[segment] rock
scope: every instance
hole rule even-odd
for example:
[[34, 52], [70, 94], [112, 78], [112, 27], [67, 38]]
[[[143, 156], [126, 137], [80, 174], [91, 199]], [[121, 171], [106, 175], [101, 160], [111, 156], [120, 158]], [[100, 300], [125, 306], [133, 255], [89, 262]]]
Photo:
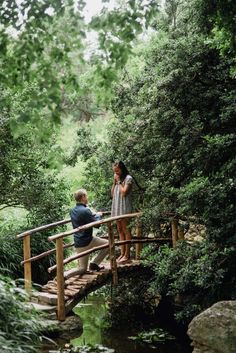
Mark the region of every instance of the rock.
[[79, 316], [75, 315], [70, 315], [72, 316], [67, 316], [65, 321], [49, 320], [44, 320], [42, 324], [44, 328], [43, 333], [47, 336], [53, 338], [58, 337], [62, 338], [66, 337], [76, 337], [80, 335], [78, 334], [81, 334], [83, 329], [83, 325], [81, 320]]
[[189, 325], [188, 334], [193, 341], [194, 350], [193, 353], [236, 353], [236, 301], [222, 301], [215, 304], [194, 318]]

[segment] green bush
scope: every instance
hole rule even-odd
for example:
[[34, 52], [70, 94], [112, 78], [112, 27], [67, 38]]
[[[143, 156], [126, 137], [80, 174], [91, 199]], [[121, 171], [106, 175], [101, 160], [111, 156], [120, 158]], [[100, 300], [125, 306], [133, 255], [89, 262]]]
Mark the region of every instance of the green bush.
[[40, 325], [38, 319], [39, 318], [35, 311], [26, 306], [25, 301], [27, 297], [25, 292], [19, 288], [17, 288], [15, 283], [2, 276], [0, 278], [0, 300], [1, 304], [0, 309], [0, 339], [1, 353], [30, 353], [37, 352], [37, 346], [40, 342]]
[[[65, 211], [68, 204], [68, 198], [67, 189], [65, 183], [56, 179], [56, 177], [50, 177], [45, 175], [38, 180], [38, 183], [43, 182], [37, 189], [40, 194], [34, 199], [35, 190], [34, 189], [34, 183], [30, 187], [29, 192], [33, 194], [28, 196], [31, 200], [32, 207], [28, 211], [27, 218], [13, 221], [10, 219], [1, 230], [0, 235], [0, 267], [2, 273], [14, 279], [21, 278], [23, 277], [23, 267], [20, 263], [23, 259], [23, 239], [17, 240], [16, 235], [22, 232], [45, 224], [64, 219]], [[48, 241], [47, 237], [61, 231], [65, 230], [65, 226], [63, 226], [52, 229], [31, 235], [31, 255], [35, 256], [50, 249], [55, 248], [55, 243]], [[34, 282], [39, 283], [45, 283], [49, 277], [47, 270], [47, 268], [55, 264], [55, 255], [51, 255], [32, 263], [32, 277]]]
[[234, 261], [236, 253], [235, 247], [229, 247], [221, 248], [215, 243], [204, 242], [191, 245], [183, 241], [177, 244], [176, 248], [171, 248], [165, 245], [158, 249], [154, 246], [149, 246], [144, 249], [142, 254], [145, 258], [144, 263], [149, 266], [151, 264], [154, 275], [150, 282], [150, 290], [161, 294], [162, 296], [170, 298], [172, 302], [178, 301], [178, 311], [176, 311], [176, 319], [183, 323], [187, 323], [197, 314], [217, 301], [231, 299], [236, 299], [236, 266]]

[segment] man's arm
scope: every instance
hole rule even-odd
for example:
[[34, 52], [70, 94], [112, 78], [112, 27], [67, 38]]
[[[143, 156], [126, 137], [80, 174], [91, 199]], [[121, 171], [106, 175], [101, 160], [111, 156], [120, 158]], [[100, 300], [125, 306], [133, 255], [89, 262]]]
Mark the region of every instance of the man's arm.
[[[101, 220], [103, 214], [102, 212], [98, 212], [95, 214], [93, 214], [89, 208], [86, 211], [86, 224], [97, 221]], [[100, 226], [99, 225], [97, 226], [96, 227], [96, 228]]]

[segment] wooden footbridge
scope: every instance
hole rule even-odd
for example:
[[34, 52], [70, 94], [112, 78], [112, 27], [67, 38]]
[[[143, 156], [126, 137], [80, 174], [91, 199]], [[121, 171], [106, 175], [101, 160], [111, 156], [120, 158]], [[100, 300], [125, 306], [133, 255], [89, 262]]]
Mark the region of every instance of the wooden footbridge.
[[[67, 219], [36, 228], [17, 235], [17, 239], [23, 239], [23, 246], [24, 260], [21, 262], [24, 267], [24, 274], [25, 288], [30, 295], [31, 301], [37, 309], [46, 311], [56, 318], [60, 321], [65, 320], [66, 315], [72, 310], [74, 306], [91, 292], [106, 284], [110, 281], [115, 285], [118, 283], [118, 278], [131, 272], [142, 266], [140, 260], [140, 252], [143, 243], [157, 243], [161, 244], [172, 241], [174, 247], [178, 236], [177, 221], [172, 221], [172, 238], [141, 237], [141, 224], [140, 219], [141, 213], [134, 213], [121, 216], [113, 217], [109, 217], [100, 221], [93, 222], [83, 226], [61, 233], [48, 237], [48, 241], [55, 241], [57, 247], [33, 257], [31, 255], [30, 239], [33, 234], [71, 222], [71, 220]], [[108, 245], [103, 245], [96, 247], [79, 254], [73, 255], [64, 259], [64, 249], [71, 247], [75, 244], [63, 244], [63, 238], [71, 235], [75, 232], [97, 226], [107, 223], [108, 229]], [[109, 262], [102, 263], [105, 268], [98, 272], [87, 271], [84, 275], [79, 275], [79, 269], [75, 268], [64, 272], [64, 266], [69, 263], [83, 256], [108, 247], [109, 247]], [[56, 264], [48, 269], [49, 273], [56, 271], [56, 277], [45, 285], [41, 287], [41, 291], [32, 291], [32, 274], [31, 263], [40, 259], [53, 253], [56, 254]], [[120, 241], [116, 241], [114, 236], [112, 222], [127, 218], [136, 218], [136, 235], [130, 240]], [[120, 246], [125, 244], [135, 244], [136, 251], [135, 254], [135, 259], [122, 264], [116, 262], [115, 246]]]
[[[65, 316], [81, 301], [90, 293], [95, 291], [99, 288], [111, 282], [112, 280], [112, 273], [109, 262], [102, 262], [105, 268], [98, 272], [87, 271], [85, 274], [81, 275], [76, 274], [77, 270], [74, 269], [64, 272], [64, 294], [65, 312]], [[41, 291], [31, 293], [31, 304], [37, 309], [42, 310], [48, 314], [46, 315], [52, 319], [58, 318], [58, 311], [57, 307], [58, 301], [58, 291], [57, 278], [49, 282], [41, 288]], [[119, 278], [129, 274], [135, 273], [140, 268], [141, 264], [139, 260], [133, 260], [123, 264], [117, 264], [117, 273]], [[59, 317], [60, 320], [63, 319]]]

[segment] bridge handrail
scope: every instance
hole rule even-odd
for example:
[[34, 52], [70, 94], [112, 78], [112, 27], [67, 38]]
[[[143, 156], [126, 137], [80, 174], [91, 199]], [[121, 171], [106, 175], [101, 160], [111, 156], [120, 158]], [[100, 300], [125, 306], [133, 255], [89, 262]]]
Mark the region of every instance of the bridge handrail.
[[51, 223], [46, 225], [40, 226], [30, 230], [25, 231], [17, 235], [16, 236], [17, 239], [23, 238], [29, 235], [31, 235], [37, 232], [53, 228], [57, 226], [66, 224], [67, 223], [71, 222], [71, 219], [69, 218], [67, 219], [66, 219]]
[[[49, 269], [50, 271], [57, 270], [57, 315], [59, 321], [63, 321], [65, 318], [64, 275], [64, 265], [86, 254], [78, 254], [64, 260], [64, 252], [65, 244], [63, 244], [63, 237], [70, 235], [83, 230], [98, 226], [106, 223], [108, 227], [108, 237], [109, 241], [108, 245], [109, 249], [110, 264], [111, 268], [113, 283], [117, 284], [118, 280], [117, 273], [117, 268], [115, 250], [115, 246], [121, 245], [122, 242], [115, 242], [113, 231], [112, 222], [117, 220], [126, 219], [134, 217], [139, 218], [142, 214], [142, 212], [137, 212], [119, 216], [109, 217], [99, 221], [92, 222], [88, 224], [68, 231], [53, 235], [47, 238], [50, 241], [55, 241], [56, 249], [56, 265]], [[25, 288], [30, 291], [32, 286], [31, 261], [41, 258], [54, 252], [54, 249], [31, 258], [30, 239], [33, 233], [51, 228], [67, 223], [71, 222], [70, 218], [56, 222], [33, 229], [22, 233], [17, 236], [17, 239], [23, 238], [24, 256], [24, 270]], [[178, 220], [174, 218], [171, 222], [172, 236], [172, 243], [174, 247], [178, 236]], [[136, 226], [136, 232], [137, 238], [141, 238], [141, 224], [139, 219]], [[126, 240], [127, 243], [142, 243], [144, 239], [142, 241], [134, 239], [132, 240]], [[140, 252], [141, 249], [136, 247], [136, 258], [139, 258]], [[91, 252], [95, 250], [94, 247]]]
[[92, 222], [85, 225], [81, 226], [77, 228], [72, 229], [72, 230], [56, 234], [56, 235], [49, 236], [48, 239], [49, 241], [53, 241], [57, 239], [62, 238], [69, 235], [73, 234], [82, 230], [85, 230], [94, 227], [111, 222], [117, 220], [135, 217], [141, 216], [142, 214], [141, 212], [138, 212], [134, 213], [118, 216], [109, 217], [102, 220]]
[[[32, 234], [49, 229], [54, 228], [58, 226], [66, 224], [71, 222], [71, 218], [66, 218], [68, 219], [65, 219], [48, 224], [31, 229], [23, 232], [17, 235], [16, 236], [17, 239], [20, 239]], [[105, 215], [110, 214], [110, 211], [103, 211], [104, 216]]]
[[[159, 239], [153, 238], [144, 237], [142, 238], [134, 237], [130, 240], [116, 241], [114, 246], [118, 246], [128, 244], [147, 243], [154, 243], [158, 242], [158, 243], [170, 241], [173, 239], [171, 238], [157, 238]], [[86, 255], [88, 255], [98, 250], [104, 249], [109, 247], [109, 244], [104, 244], [106, 245], [102, 245], [89, 249], [78, 254], [73, 255], [63, 260], [63, 265], [65, 265]], [[54, 265], [48, 268], [48, 272], [50, 273], [56, 270], [58, 265]]]

